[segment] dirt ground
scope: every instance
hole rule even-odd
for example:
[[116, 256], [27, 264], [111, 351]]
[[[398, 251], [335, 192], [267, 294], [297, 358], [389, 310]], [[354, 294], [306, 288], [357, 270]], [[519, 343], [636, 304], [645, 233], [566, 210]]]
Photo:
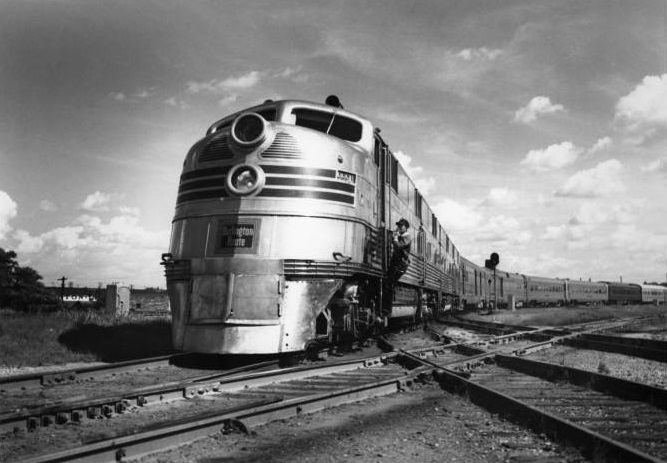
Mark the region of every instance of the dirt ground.
[[[310, 415], [296, 417], [271, 423], [255, 428], [251, 434], [218, 434], [181, 447], [144, 458], [142, 462], [195, 462], [206, 463], [272, 461], [326, 462], [353, 461], [362, 463], [379, 462], [440, 462], [444, 461], [483, 462], [577, 462], [588, 461], [575, 449], [563, 446], [489, 413], [471, 404], [461, 397], [442, 391], [437, 384], [428, 383], [415, 390], [329, 409]], [[490, 317], [473, 314], [471, 318], [514, 324], [532, 324], [538, 319], [544, 325], [552, 321], [543, 309], [521, 311], [499, 311]], [[554, 309], [553, 320], [557, 321], [566, 309]], [[612, 316], [624, 316], [628, 312], [627, 308], [619, 308]]]
[[215, 435], [175, 449], [145, 457], [139, 461], [146, 463], [189, 462], [210, 463], [237, 462], [337, 462], [354, 461], [359, 463], [382, 462], [525, 462], [529, 461], [572, 462], [586, 461], [575, 451], [561, 446], [490, 414], [469, 403], [464, 399], [443, 391], [436, 384], [427, 383], [414, 390], [332, 408], [316, 413], [274, 422], [254, 428], [250, 435], [240, 433]]
[[[446, 461], [483, 462], [524, 462], [538, 460], [542, 462], [578, 462], [587, 461], [574, 449], [564, 447], [512, 423], [507, 422], [469, 403], [464, 398], [444, 392], [435, 382], [427, 382], [413, 390], [324, 410], [316, 413], [278, 421], [254, 428], [249, 435], [238, 432], [227, 434], [220, 433], [184, 446], [144, 457], [141, 462], [194, 462], [207, 463], [267, 461], [332, 462], [340, 461], [375, 462], [439, 462]], [[533, 324], [537, 315], [544, 321], [544, 309], [511, 312], [501, 310], [491, 317], [472, 314], [472, 318], [515, 324]], [[418, 330], [405, 336], [389, 336], [389, 341], [403, 348], [418, 347], [433, 342], [428, 333]], [[377, 347], [363, 349], [366, 356]], [[556, 318], [559, 312], [553, 311]]]

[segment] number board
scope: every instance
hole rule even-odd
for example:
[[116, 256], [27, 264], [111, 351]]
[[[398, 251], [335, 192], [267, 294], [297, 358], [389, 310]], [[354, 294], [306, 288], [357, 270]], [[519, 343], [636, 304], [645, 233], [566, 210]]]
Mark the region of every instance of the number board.
[[256, 251], [258, 243], [259, 227], [259, 220], [253, 220], [242, 223], [233, 223], [221, 221], [218, 224], [218, 229], [215, 249], [216, 253], [229, 253], [248, 252], [252, 253]]
[[347, 172], [339, 170], [337, 172], [336, 179], [350, 184], [355, 184], [356, 182], [356, 174]]

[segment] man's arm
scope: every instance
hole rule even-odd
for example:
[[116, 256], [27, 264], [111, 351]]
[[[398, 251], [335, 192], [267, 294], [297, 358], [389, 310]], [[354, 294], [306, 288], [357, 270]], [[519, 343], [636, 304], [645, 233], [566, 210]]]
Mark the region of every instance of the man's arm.
[[404, 249], [410, 246], [411, 242], [411, 237], [410, 235], [406, 233], [405, 235], [402, 235], [402, 240], [399, 240], [397, 236], [394, 240], [395, 247], [398, 249]]

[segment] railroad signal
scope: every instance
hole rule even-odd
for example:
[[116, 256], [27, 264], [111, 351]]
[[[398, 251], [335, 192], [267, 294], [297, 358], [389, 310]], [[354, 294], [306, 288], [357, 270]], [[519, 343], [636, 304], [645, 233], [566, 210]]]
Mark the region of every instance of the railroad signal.
[[498, 254], [494, 252], [495, 253], [491, 253], [490, 258], [485, 260], [485, 267], [491, 270], [495, 270], [495, 269], [499, 262], [499, 256]]
[[490, 258], [485, 260], [485, 267], [488, 269], [493, 270], [493, 280], [489, 279], [489, 284], [493, 283], [493, 298], [494, 296], [493, 310], [497, 310], [497, 302], [496, 279], [496, 268], [499, 263], [499, 257], [498, 253], [494, 252], [490, 254]]

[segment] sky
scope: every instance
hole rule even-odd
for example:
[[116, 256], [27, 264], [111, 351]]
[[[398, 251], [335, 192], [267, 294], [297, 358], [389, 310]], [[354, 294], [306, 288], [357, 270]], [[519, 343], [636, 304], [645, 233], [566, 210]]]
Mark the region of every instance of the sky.
[[37, 269], [48, 286], [64, 275], [77, 287], [111, 283], [166, 287], [159, 255], [167, 251], [181, 166], [187, 151], [214, 120], [267, 99], [295, 98], [323, 102], [327, 95], [338, 94], [346, 109], [371, 119], [412, 177], [463, 256], [481, 265], [491, 252], [498, 252], [502, 269], [528, 274], [566, 278], [634, 282], [665, 281], [667, 269], [667, 4], [666, 0], [511, 1], [483, 0], [387, 1], [219, 1], [0, 0], [0, 247], [17, 251], [19, 264]]

